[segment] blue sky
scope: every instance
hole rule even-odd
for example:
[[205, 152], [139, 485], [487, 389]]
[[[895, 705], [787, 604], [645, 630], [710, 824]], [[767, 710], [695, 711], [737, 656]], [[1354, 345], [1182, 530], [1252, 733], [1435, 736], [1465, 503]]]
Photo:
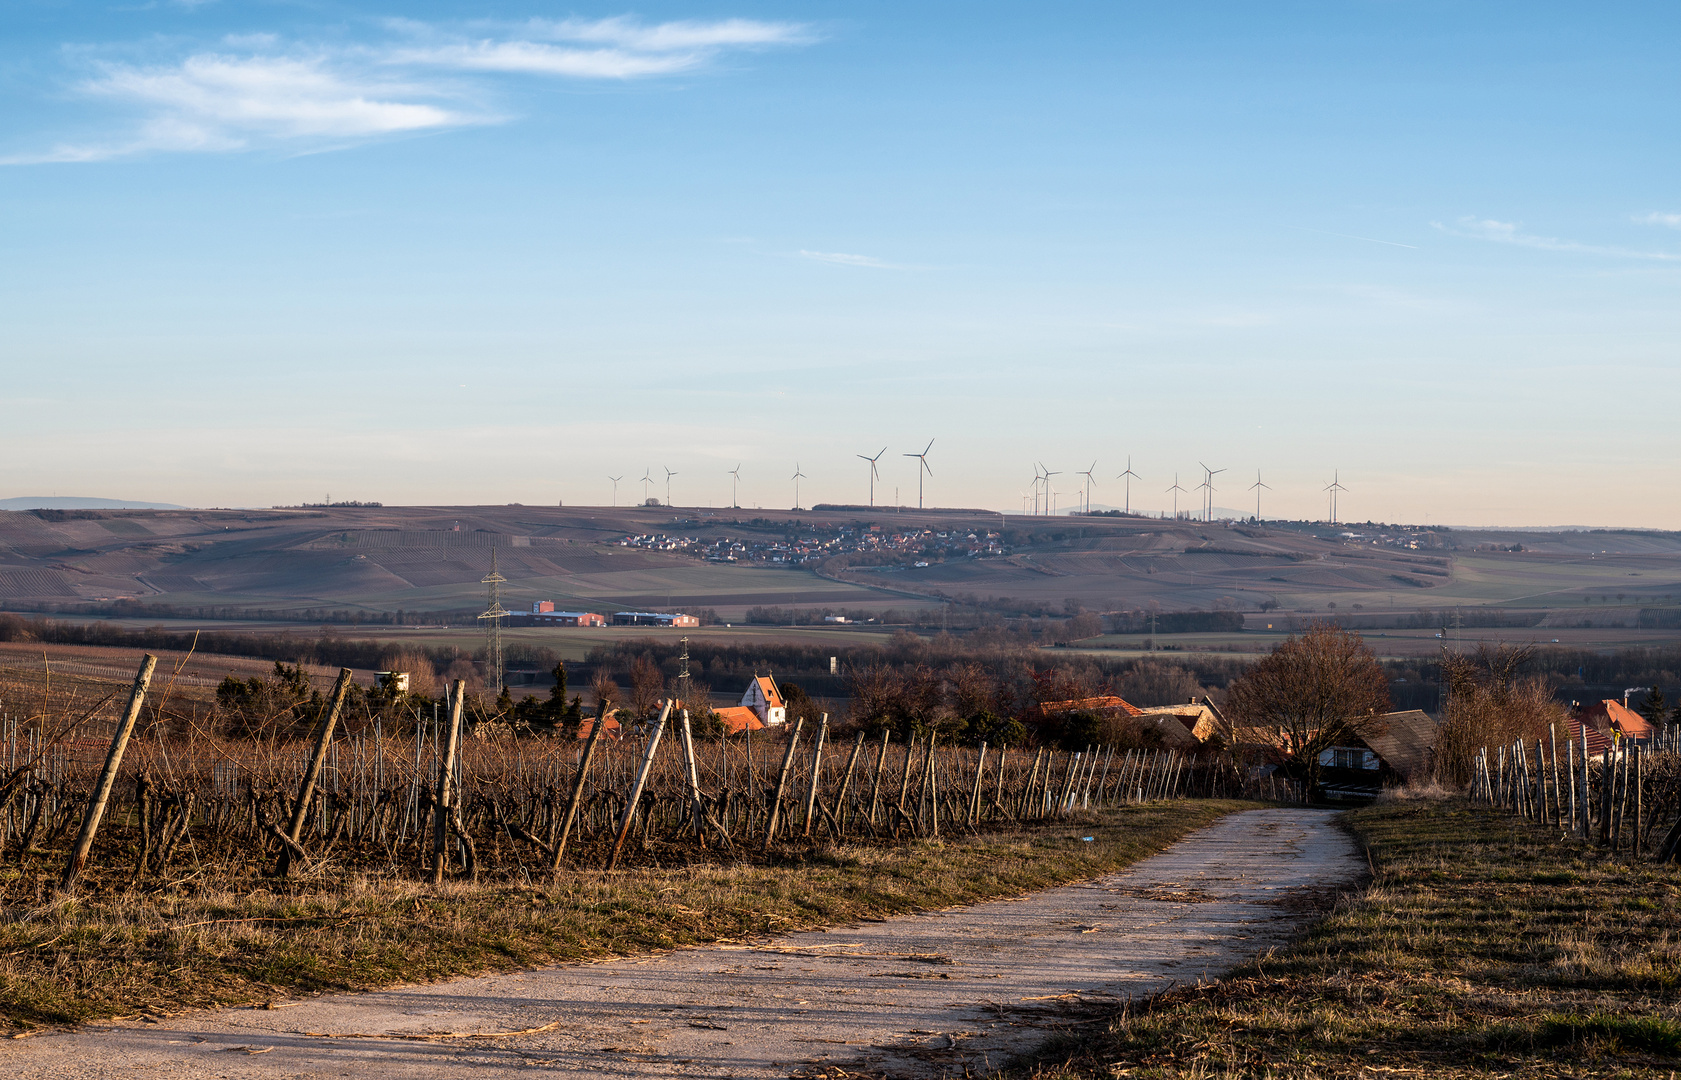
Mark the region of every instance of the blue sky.
[[1252, 506], [1243, 489], [1262, 470], [1268, 515], [1322, 515], [1322, 486], [1340, 469], [1344, 517], [1477, 524], [1681, 525], [1674, 503], [1681, 226], [1676, 9], [1668, 5], [1422, 4], [738, 4], [566, 7], [538, 3], [12, 2], [0, 17], [0, 364], [6, 371], [0, 493], [118, 496], [199, 505], [266, 505], [332, 496], [400, 503], [602, 502], [669, 466], [676, 502], [726, 506], [738, 461], [744, 505], [789, 506], [798, 464], [803, 502], [864, 500], [867, 455], [886, 447], [877, 498], [915, 502], [914, 453], [933, 437], [929, 502], [1020, 510], [1036, 461], [1055, 471], [1060, 507], [1095, 458], [1095, 504], [1119, 505], [1125, 457], [1133, 456], [1135, 507], [1167, 508], [1169, 483], [1224, 466], [1218, 505]]

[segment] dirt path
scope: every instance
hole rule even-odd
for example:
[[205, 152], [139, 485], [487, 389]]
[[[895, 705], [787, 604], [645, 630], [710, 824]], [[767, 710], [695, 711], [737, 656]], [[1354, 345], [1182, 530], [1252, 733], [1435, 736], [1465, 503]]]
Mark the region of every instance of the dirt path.
[[736, 946], [713, 946], [648, 957], [316, 999], [275, 1010], [230, 1010], [146, 1025], [124, 1024], [14, 1042], [0, 1050], [0, 1067], [14, 1078], [130, 1076], [296, 1078], [587, 1076], [781, 1077], [830, 1065], [855, 1065], [899, 1075], [957, 1075], [1032, 1046], [1072, 998], [1145, 996], [1172, 983], [1215, 974], [1292, 936], [1312, 917], [1314, 894], [1356, 881], [1365, 867], [1352, 842], [1323, 811], [1263, 810], [1232, 815], [1123, 872], [1021, 898]]

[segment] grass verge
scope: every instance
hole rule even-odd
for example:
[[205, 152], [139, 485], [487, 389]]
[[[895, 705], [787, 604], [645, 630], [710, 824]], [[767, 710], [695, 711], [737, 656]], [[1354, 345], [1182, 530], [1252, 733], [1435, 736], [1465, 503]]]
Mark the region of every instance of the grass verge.
[[0, 1011], [15, 1030], [131, 1014], [169, 1015], [186, 1009], [257, 1003], [283, 996], [360, 989], [728, 940], [981, 901], [1080, 880], [1130, 864], [1247, 803], [1192, 801], [1112, 810], [1018, 830], [896, 845], [822, 845], [774, 861], [697, 863], [670, 869], [572, 873], [543, 886], [445, 884], [353, 877], [328, 883], [265, 879], [235, 887], [190, 880], [155, 889], [102, 890], [77, 899], [0, 912]]
[[1217, 983], [1172, 991], [1123, 1017], [1091, 1018], [1045, 1048], [1023, 1073], [1038, 1080], [1083, 1077], [1450, 1078], [1491, 1075], [1673, 1077], [1681, 1062], [1681, 874], [1674, 868], [1628, 863], [1502, 813], [1455, 800], [1384, 803], [1349, 814], [1349, 824], [1371, 855], [1375, 876], [1370, 891], [1344, 900], [1296, 946], [1254, 962]]

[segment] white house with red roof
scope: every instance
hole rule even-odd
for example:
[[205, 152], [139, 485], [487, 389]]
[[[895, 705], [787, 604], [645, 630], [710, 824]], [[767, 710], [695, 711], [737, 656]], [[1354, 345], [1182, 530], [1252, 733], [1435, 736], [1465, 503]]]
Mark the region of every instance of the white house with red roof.
[[741, 700], [741, 706], [753, 710], [764, 726], [776, 726], [786, 723], [786, 705], [772, 676], [754, 676]]

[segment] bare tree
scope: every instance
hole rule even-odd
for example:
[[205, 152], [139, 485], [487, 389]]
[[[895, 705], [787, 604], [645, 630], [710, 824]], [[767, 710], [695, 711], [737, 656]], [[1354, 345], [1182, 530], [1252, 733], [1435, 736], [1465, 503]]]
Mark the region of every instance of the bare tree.
[[1387, 680], [1374, 654], [1357, 633], [1329, 623], [1316, 623], [1300, 636], [1292, 635], [1230, 685], [1225, 713], [1235, 730], [1227, 733], [1229, 743], [1244, 741], [1242, 728], [1275, 735], [1305, 776], [1311, 790], [1318, 786], [1321, 753], [1326, 749], [1383, 732], [1390, 703]]
[[1437, 779], [1445, 783], [1466, 784], [1471, 780], [1473, 758], [1481, 747], [1503, 745], [1519, 739], [1543, 739], [1554, 725], [1562, 732], [1569, 719], [1569, 711], [1555, 699], [1542, 677], [1521, 674], [1535, 652], [1534, 645], [1479, 644], [1472, 654], [1451, 654], [1444, 658], [1442, 676], [1448, 685], [1447, 713], [1437, 734], [1435, 767]]
[[658, 664], [648, 655], [644, 653], [633, 660], [630, 673], [631, 685], [631, 707], [639, 719], [647, 719], [655, 713], [665, 695], [665, 680]]

